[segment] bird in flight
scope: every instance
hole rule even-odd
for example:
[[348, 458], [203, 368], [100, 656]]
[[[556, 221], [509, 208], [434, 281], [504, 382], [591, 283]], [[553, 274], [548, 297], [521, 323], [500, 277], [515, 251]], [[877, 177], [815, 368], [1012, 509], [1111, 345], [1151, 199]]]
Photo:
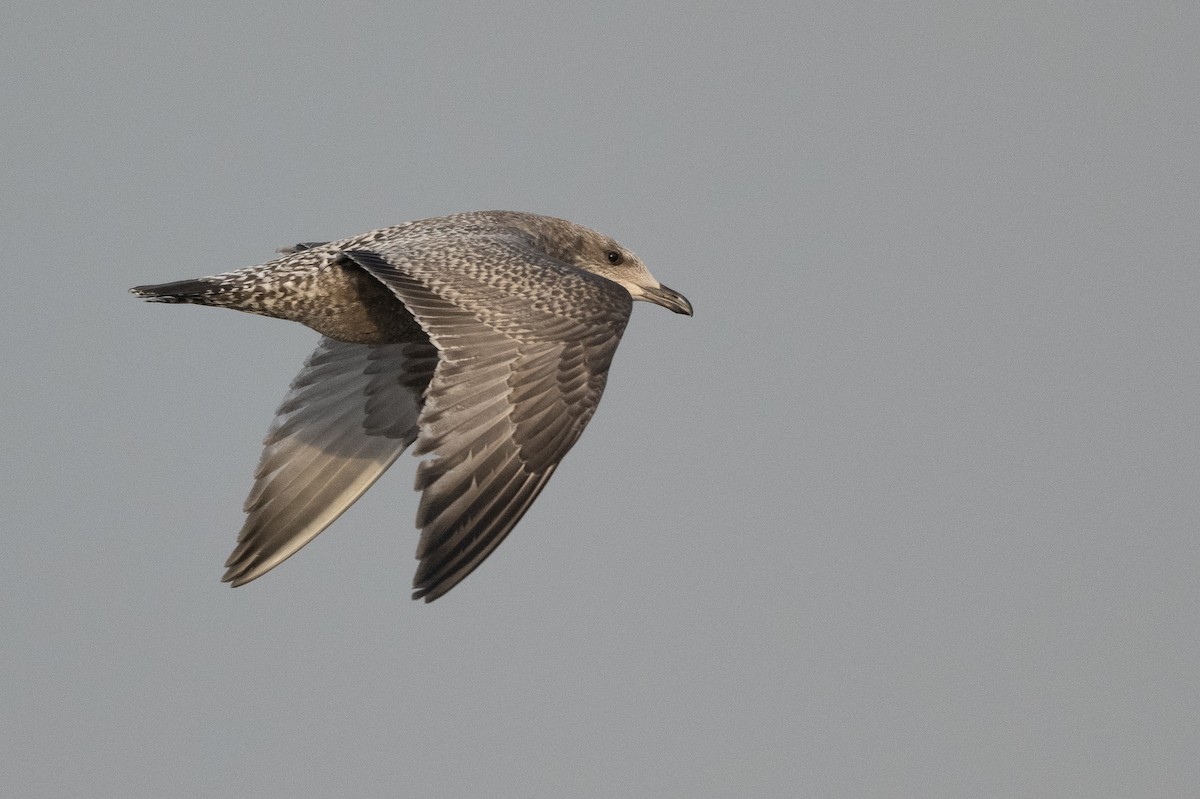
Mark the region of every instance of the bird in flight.
[[519, 212], [486, 211], [413, 221], [333, 242], [308, 242], [281, 250], [279, 259], [209, 277], [132, 288], [132, 293], [149, 301], [217, 306], [300, 322], [323, 335], [276, 412], [244, 511], [248, 514], [222, 580], [237, 586], [252, 581], [287, 559], [338, 518], [411, 444], [419, 457], [415, 487], [421, 494], [416, 521], [420, 534], [412, 598], [433, 602], [471, 573], [500, 543], [528, 509], [594, 413], [634, 300], [648, 301], [690, 317], [693, 308], [686, 298], [658, 282], [634, 253], [592, 229], [561, 219]]

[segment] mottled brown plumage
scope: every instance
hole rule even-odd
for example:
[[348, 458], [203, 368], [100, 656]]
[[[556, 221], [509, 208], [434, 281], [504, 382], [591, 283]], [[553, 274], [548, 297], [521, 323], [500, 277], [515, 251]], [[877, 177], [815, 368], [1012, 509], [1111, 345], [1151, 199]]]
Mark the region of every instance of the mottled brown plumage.
[[416, 524], [421, 530], [413, 598], [436, 599], [462, 580], [498, 545], [526, 511], [594, 413], [634, 299], [652, 301], [679, 313], [692, 314], [688, 300], [654, 280], [637, 256], [602, 234], [563, 219], [494, 210], [410, 222], [340, 241], [297, 245], [266, 264], [205, 278], [131, 289], [151, 301], [212, 305], [298, 321], [324, 336], [292, 385], [267, 436], [254, 487], [244, 506], [248, 515], [224, 579], [238, 585], [253, 580], [291, 555], [338, 518], [414, 440], [416, 455], [432, 455], [418, 467], [416, 486], [422, 493]]

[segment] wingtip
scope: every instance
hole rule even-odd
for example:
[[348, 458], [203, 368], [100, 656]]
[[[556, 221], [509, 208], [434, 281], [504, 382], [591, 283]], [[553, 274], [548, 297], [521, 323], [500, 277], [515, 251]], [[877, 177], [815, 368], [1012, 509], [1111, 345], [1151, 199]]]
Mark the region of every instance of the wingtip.
[[221, 582], [229, 584], [231, 588], [236, 588], [244, 584], [249, 581], [238, 576], [236, 568], [230, 568], [221, 576]]
[[241, 553], [236, 550], [225, 563], [226, 570], [221, 578], [221, 582], [229, 583], [234, 589], [254, 580], [270, 569], [262, 569], [262, 564], [256, 565], [242, 558]]
[[465, 575], [441, 575], [431, 572], [428, 560], [421, 560], [413, 580], [411, 600], [430, 603], [445, 595], [459, 583]]
[[411, 599], [414, 601], [421, 601], [427, 604], [433, 602], [450, 590], [449, 586], [440, 590], [435, 586], [428, 586], [430, 587], [414, 588], [412, 592]]

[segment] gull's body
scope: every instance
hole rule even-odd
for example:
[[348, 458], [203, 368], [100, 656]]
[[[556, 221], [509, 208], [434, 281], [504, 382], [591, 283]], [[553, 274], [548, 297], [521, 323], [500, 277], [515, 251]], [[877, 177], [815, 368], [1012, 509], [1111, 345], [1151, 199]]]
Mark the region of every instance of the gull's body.
[[407, 223], [336, 242], [297, 245], [265, 264], [211, 277], [132, 289], [135, 294], [156, 301], [214, 305], [301, 322], [324, 335], [276, 413], [245, 509], [248, 515], [224, 578], [236, 586], [251, 581], [285, 560], [333, 522], [415, 441], [414, 455], [432, 455], [417, 468], [416, 488], [423, 492], [416, 520], [421, 532], [413, 597], [433, 601], [458, 583], [493, 551], [529, 507], [594, 413], [634, 299], [648, 300], [690, 316], [688, 300], [656, 281], [637, 257], [606, 236], [564, 220], [516, 212], [477, 212]]

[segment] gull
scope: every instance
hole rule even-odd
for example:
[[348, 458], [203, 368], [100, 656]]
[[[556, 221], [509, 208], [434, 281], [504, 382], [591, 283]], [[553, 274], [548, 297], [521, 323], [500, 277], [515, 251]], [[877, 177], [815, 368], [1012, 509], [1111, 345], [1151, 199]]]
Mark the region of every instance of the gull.
[[486, 559], [524, 515], [596, 411], [614, 353], [637, 299], [689, 316], [694, 312], [687, 298], [658, 282], [635, 254], [604, 234], [562, 219], [520, 212], [484, 211], [413, 221], [333, 242], [307, 242], [279, 250], [280, 257], [266, 263], [208, 277], [132, 288], [131, 293], [154, 302], [208, 305], [297, 321], [323, 336], [276, 411], [244, 510], [247, 515], [222, 579], [237, 587], [258, 578], [297, 552], [352, 505], [409, 446], [420, 457], [414, 486], [421, 494], [415, 522], [420, 531], [412, 598], [432, 602], [454, 587]]

